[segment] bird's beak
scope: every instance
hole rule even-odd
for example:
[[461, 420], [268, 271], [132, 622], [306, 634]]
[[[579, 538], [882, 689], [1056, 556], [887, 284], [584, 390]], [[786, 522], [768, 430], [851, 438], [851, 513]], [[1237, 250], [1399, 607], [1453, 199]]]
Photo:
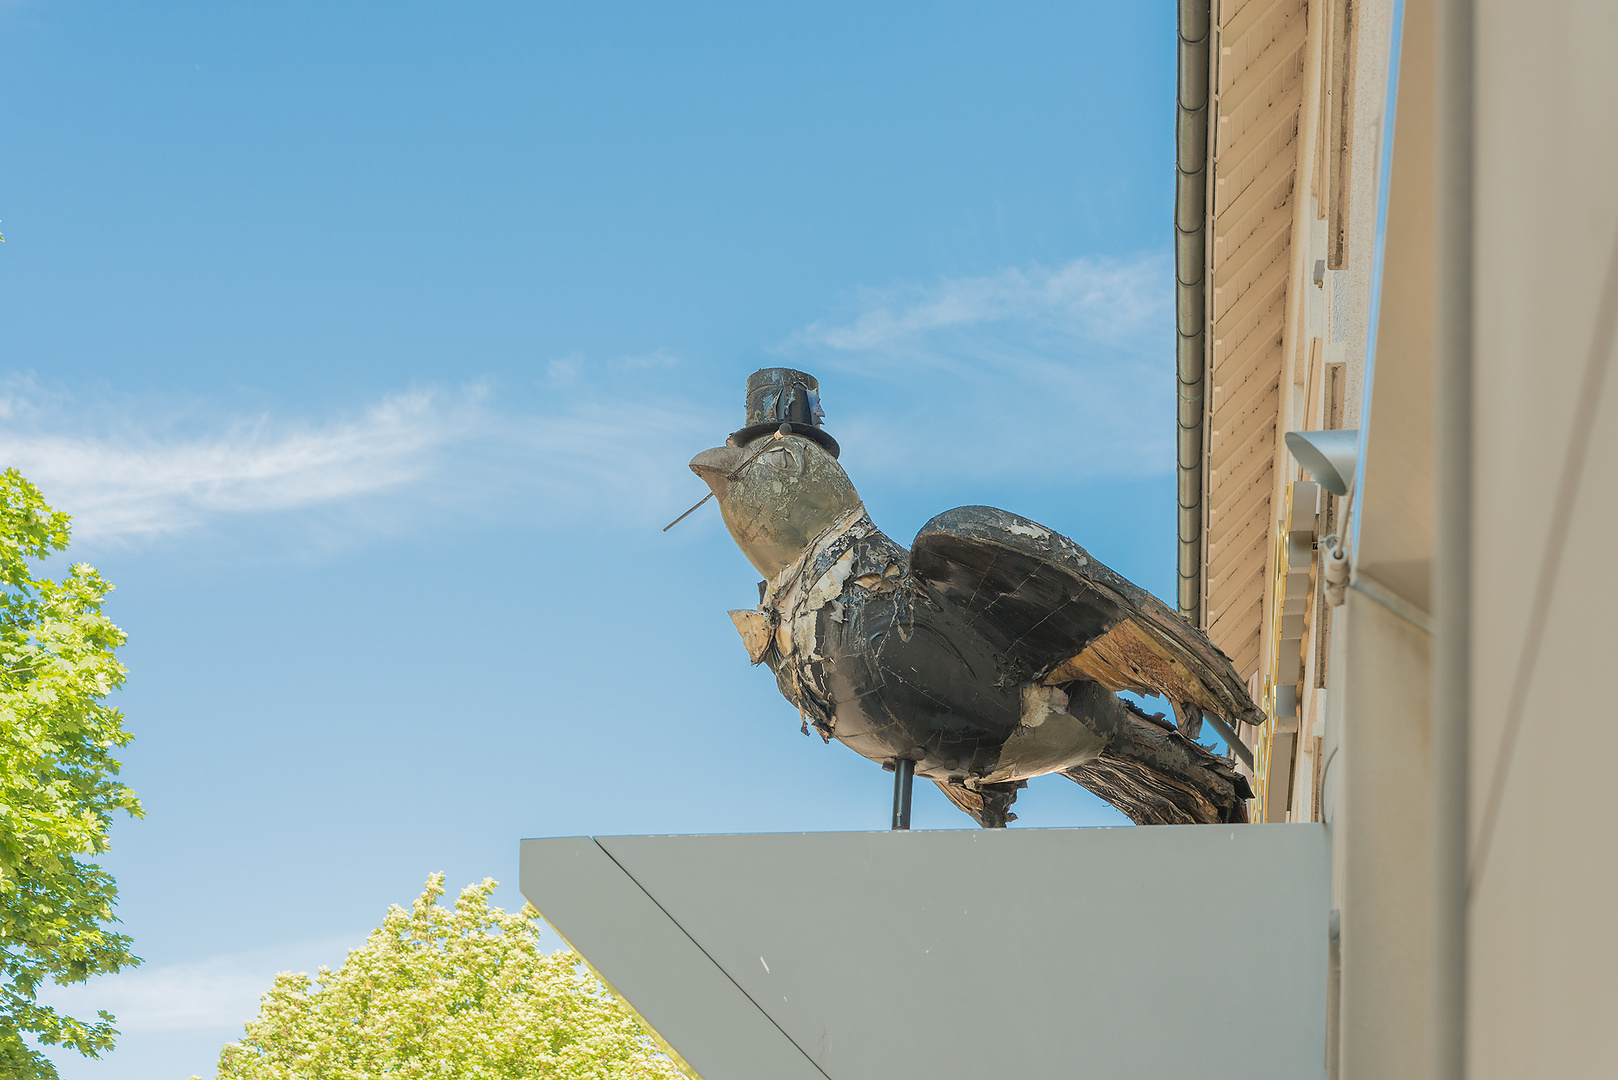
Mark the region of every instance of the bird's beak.
[[700, 452], [689, 464], [690, 469], [707, 484], [714, 495], [723, 498], [728, 487], [728, 478], [743, 461], [743, 449], [730, 447], [717, 447]]

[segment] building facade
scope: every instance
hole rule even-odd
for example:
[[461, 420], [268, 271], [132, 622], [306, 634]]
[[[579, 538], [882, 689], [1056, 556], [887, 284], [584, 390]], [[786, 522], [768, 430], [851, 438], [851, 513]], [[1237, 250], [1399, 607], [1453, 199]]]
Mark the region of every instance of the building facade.
[[1286, 448], [1287, 431], [1354, 430], [1359, 424], [1370, 312], [1392, 9], [1387, 3], [1226, 0], [1200, 5], [1188, 0], [1181, 7], [1180, 167], [1176, 230], [1180, 331], [1180, 608], [1230, 657], [1272, 719], [1264, 729], [1245, 732], [1255, 759], [1256, 821], [1321, 821], [1331, 622], [1319, 552], [1341, 531], [1347, 500], [1313, 482]]
[[[1517, 6], [1490, 0], [1185, 0], [1181, 5], [1176, 245], [1179, 300], [1180, 609], [1236, 662], [1268, 719], [1241, 734], [1252, 759], [1255, 821], [1327, 822], [1333, 856], [1327, 1075], [1348, 1078], [1618, 1076], [1618, 932], [1603, 910], [1618, 881], [1618, 830], [1604, 804], [1607, 761], [1618, 739], [1602, 705], [1601, 674], [1618, 650], [1618, 592], [1603, 556], [1617, 521], [1604, 466], [1618, 449], [1618, 204], [1612, 182], [1618, 162], [1618, 67], [1604, 54], [1618, 27], [1618, 6], [1577, 0]], [[1356, 472], [1344, 496], [1330, 494], [1288, 450], [1286, 432], [1356, 431]]]

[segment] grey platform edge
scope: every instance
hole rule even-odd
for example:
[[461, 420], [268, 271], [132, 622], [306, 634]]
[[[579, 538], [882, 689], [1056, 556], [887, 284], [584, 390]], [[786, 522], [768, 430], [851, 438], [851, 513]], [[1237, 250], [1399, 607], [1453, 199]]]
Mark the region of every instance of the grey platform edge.
[[[1318, 824], [1087, 829], [941, 831], [535, 839], [522, 842], [521, 890], [550, 923], [704, 1080], [861, 1080], [898, 1077], [1147, 1078], [1294, 1080], [1323, 1076], [1330, 857], [1326, 829]], [[1230, 929], [1233, 908], [1251, 915]]]

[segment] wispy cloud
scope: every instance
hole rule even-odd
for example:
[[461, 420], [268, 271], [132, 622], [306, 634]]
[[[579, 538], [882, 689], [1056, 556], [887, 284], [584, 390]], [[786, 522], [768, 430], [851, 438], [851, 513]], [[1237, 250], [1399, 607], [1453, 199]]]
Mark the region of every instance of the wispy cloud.
[[1081, 339], [1125, 345], [1158, 328], [1165, 314], [1165, 258], [1151, 257], [1126, 262], [1081, 258], [1055, 269], [1041, 267], [1009, 268], [988, 276], [945, 280], [930, 287], [905, 286], [864, 290], [859, 298], [860, 313], [848, 323], [818, 322], [795, 333], [791, 342], [800, 345], [823, 345], [840, 351], [867, 351], [915, 344], [916, 339], [933, 331], [970, 329], [990, 324], [1041, 324]]
[[212, 516], [304, 508], [386, 490], [421, 478], [430, 468], [432, 454], [471, 431], [474, 408], [446, 408], [434, 393], [418, 392], [389, 397], [358, 416], [318, 425], [305, 422], [278, 423], [266, 416], [226, 423], [221, 430], [203, 436], [183, 436], [127, 423], [116, 434], [94, 434], [71, 430], [59, 412], [0, 434], [0, 460], [15, 466], [75, 516], [77, 538], [92, 541], [176, 531], [196, 525]]
[[[135, 542], [272, 514], [317, 515], [324, 534], [407, 527], [425, 516], [496, 515], [544, 526], [661, 525], [701, 493], [684, 462], [740, 424], [742, 365], [696, 366], [662, 350], [603, 361], [569, 355], [540, 364], [536, 384], [404, 389], [344, 413], [223, 412], [206, 404], [106, 399], [88, 402], [15, 378], [0, 387], [0, 465], [16, 465], [75, 519], [75, 541], [90, 546]], [[856, 482], [1065, 484], [1088, 477], [1151, 475], [1172, 469], [1172, 269], [1165, 255], [1126, 260], [1079, 259], [1062, 266], [1009, 268], [981, 276], [861, 291], [840, 317], [815, 321], [771, 348], [778, 362], [804, 367], [820, 376], [830, 429], [850, 452], [844, 457]]]
[[367, 514], [372, 521], [442, 510], [523, 517], [541, 524], [584, 520], [648, 524], [687, 498], [691, 478], [683, 466], [693, 451], [723, 436], [719, 412], [650, 392], [637, 396], [611, 384], [619, 378], [637, 382], [676, 363], [663, 353], [590, 367], [581, 361], [558, 361], [544, 385], [496, 393], [482, 386], [395, 393], [362, 410], [318, 420], [269, 414], [197, 419], [195, 407], [180, 421], [145, 402], [96, 402], [92, 408], [25, 385], [0, 393], [0, 411], [9, 421], [0, 437], [0, 464], [16, 466], [43, 489], [49, 501], [74, 515], [76, 543], [122, 543], [177, 533], [233, 518], [291, 511]]
[[703, 490], [685, 466], [696, 451], [721, 442], [741, 409], [721, 410], [689, 403], [683, 407], [666, 402], [584, 400], [573, 403], [566, 412], [512, 423], [501, 451], [513, 465], [525, 462], [540, 470], [525, 479], [532, 497], [542, 500], [539, 512], [546, 517], [571, 515], [586, 504], [609, 512], [612, 520], [651, 520], [677, 502], [686, 502], [691, 491]]
[[941, 476], [1004, 477], [1059, 483], [1082, 477], [1150, 475], [1172, 469], [1173, 379], [1172, 268], [1166, 255], [1150, 255], [1130, 260], [1078, 259], [1063, 266], [1010, 268], [989, 275], [861, 292], [844, 318], [818, 321], [792, 334], [776, 351], [800, 365], [831, 370], [852, 402], [826, 393], [826, 409], [874, 464], [889, 470]]
[[212, 1028], [237, 1030], [257, 1014], [261, 996], [269, 990], [277, 972], [287, 970], [315, 972], [322, 963], [334, 969], [342, 964], [349, 949], [358, 947], [364, 940], [364, 934], [292, 943], [264, 949], [219, 955], [192, 963], [137, 967], [125, 972], [65, 986], [49, 984], [40, 991], [40, 1000], [72, 1016], [93, 1017], [98, 1009], [113, 1013], [122, 1032], [165, 1031]]

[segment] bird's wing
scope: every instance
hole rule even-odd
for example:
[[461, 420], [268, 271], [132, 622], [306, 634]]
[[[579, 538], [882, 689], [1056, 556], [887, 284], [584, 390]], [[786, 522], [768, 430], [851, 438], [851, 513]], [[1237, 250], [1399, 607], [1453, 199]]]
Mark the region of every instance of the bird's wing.
[[1189, 705], [1226, 720], [1259, 723], [1264, 719], [1228, 658], [1204, 635], [1152, 595], [1101, 564], [1067, 538], [1026, 519], [994, 507], [959, 507], [931, 519], [918, 534], [911, 548], [911, 574], [941, 602], [957, 611], [1001, 650], [1007, 664], [1006, 677], [1039, 681], [1051, 685], [1087, 678], [1112, 690], [1164, 695], [1179, 711]]

